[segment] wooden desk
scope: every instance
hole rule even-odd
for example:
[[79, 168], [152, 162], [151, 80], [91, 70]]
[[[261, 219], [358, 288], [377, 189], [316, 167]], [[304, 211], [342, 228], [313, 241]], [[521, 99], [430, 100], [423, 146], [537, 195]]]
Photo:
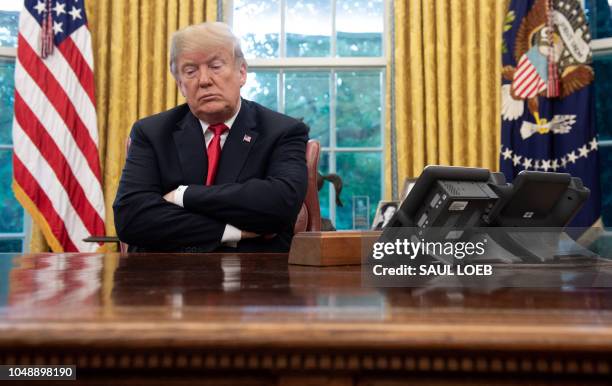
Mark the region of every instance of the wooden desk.
[[361, 288], [360, 267], [335, 267], [323, 268], [287, 266], [287, 255], [197, 255], [39, 254], [22, 256], [0, 255], [0, 364], [77, 364], [78, 383], [93, 385], [130, 383], [139, 385], [168, 384], [170, 376], [177, 384], [382, 385], [426, 384], [430, 385], [503, 384], [608, 384], [612, 367], [612, 288], [504, 289], [489, 293], [470, 290], [392, 288], [388, 289]]

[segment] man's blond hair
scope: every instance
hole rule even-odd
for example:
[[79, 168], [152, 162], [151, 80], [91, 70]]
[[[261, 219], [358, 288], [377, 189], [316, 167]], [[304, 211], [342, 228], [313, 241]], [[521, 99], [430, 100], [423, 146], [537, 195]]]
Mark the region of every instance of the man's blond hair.
[[239, 40], [233, 33], [227, 24], [220, 22], [206, 22], [198, 24], [191, 25], [177, 31], [172, 35], [170, 47], [170, 69], [175, 78], [178, 76], [177, 61], [178, 57], [184, 52], [209, 52], [220, 47], [233, 47], [232, 53], [233, 53], [235, 64], [246, 64]]

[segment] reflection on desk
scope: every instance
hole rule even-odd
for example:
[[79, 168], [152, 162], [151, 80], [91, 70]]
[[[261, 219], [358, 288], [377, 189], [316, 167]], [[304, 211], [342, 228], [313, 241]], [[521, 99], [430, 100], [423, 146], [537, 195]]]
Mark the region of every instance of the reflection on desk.
[[469, 374], [474, 377], [543, 375], [547, 377], [589, 376], [592, 381], [609, 376], [612, 366], [612, 288], [511, 288], [490, 290], [439, 288], [362, 288], [359, 266], [317, 268], [288, 265], [286, 254], [192, 254], [56, 254], [0, 255], [0, 364], [77, 364], [81, 380], [93, 379], [111, 370], [125, 374], [145, 368], [152, 371], [143, 376], [159, 377], [159, 371], [189, 377], [205, 372], [218, 381], [231, 379], [219, 372], [232, 374], [234, 383], [241, 383], [243, 371], [265, 383], [299, 384], [322, 376], [355, 384], [375, 384], [396, 377], [424, 383], [426, 379]]

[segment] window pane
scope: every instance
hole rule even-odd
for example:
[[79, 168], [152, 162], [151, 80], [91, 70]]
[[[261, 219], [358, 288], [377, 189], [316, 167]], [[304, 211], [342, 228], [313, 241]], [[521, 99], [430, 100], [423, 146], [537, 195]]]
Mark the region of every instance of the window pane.
[[13, 59], [0, 59], [0, 144], [12, 144], [12, 121], [13, 113], [14, 91], [14, 73], [15, 63]]
[[287, 0], [286, 26], [287, 52], [287, 57], [330, 57], [330, 48], [332, 27], [331, 16], [331, 4], [330, 0]]
[[608, 0], [587, 0], [585, 3], [585, 12], [590, 23], [590, 31], [592, 35], [592, 38], [596, 39], [608, 37], [612, 36], [612, 23], [611, 6]]
[[337, 0], [337, 14], [337, 56], [346, 57], [353, 57], [357, 56], [366, 57], [382, 56], [383, 39], [384, 5], [384, 0]]
[[15, 252], [22, 252], [22, 240], [20, 239], [2, 239], [4, 240], [0, 240], [0, 253]]
[[330, 72], [287, 72], [285, 75], [285, 113], [298, 119], [303, 118], [305, 123], [310, 126], [310, 138], [319, 140], [322, 146], [329, 146], [330, 99], [329, 95], [330, 79]]
[[13, 265], [14, 255], [10, 254], [0, 255], [0, 307], [6, 306], [8, 302], [8, 296], [10, 289], [10, 275]]
[[382, 81], [382, 70], [375, 71], [367, 70], [365, 71], [346, 71], [338, 72], [336, 80], [337, 94], [337, 114], [336, 118], [337, 134], [337, 146], [350, 147], [381, 146], [381, 120], [382, 108], [381, 103]]
[[604, 56], [595, 56], [593, 59], [593, 64], [596, 76], [596, 82], [594, 82], [596, 109], [596, 119], [598, 132], [600, 136], [600, 139], [612, 139], [612, 127], [609, 123], [609, 118], [612, 114], [612, 91], [609, 86], [612, 85], [612, 55], [606, 55]]
[[257, 71], [247, 73], [247, 82], [243, 87], [241, 92], [243, 97], [261, 104], [273, 110], [278, 111], [278, 84], [278, 72], [272, 71]]
[[280, 0], [235, 0], [234, 4], [233, 23], [233, 30], [236, 35], [240, 37], [242, 50], [247, 58], [271, 58], [279, 56], [280, 27]]
[[17, 42], [18, 28], [19, 12], [15, 10], [7, 10], [8, 6], [7, 8], [3, 3], [0, 7], [4, 10], [0, 10], [0, 47], [17, 47]]
[[[319, 198], [322, 218], [330, 219], [330, 206], [329, 193], [330, 189], [334, 190], [333, 189], [328, 181], [324, 181], [321, 189], [319, 192]], [[329, 153], [325, 152], [321, 152], [320, 156], [319, 165], [319, 172], [323, 175], [329, 174]]]
[[608, 166], [612, 165], [612, 146], [599, 146], [600, 162], [600, 180], [602, 191], [602, 215], [603, 221], [606, 226], [612, 226], [612, 168]]
[[343, 180], [342, 200], [344, 205], [343, 207], [338, 207], [336, 211], [337, 215], [336, 224], [337, 229], [351, 229], [353, 224], [353, 196], [368, 196], [370, 205], [369, 216], [369, 224], [372, 221], [378, 202], [381, 198], [381, 152], [358, 152], [356, 153], [338, 153], [336, 160], [337, 164], [337, 172]]
[[12, 176], [12, 150], [0, 150], [0, 229], [0, 233], [23, 232], [23, 210], [21, 206], [16, 200], [11, 188]]

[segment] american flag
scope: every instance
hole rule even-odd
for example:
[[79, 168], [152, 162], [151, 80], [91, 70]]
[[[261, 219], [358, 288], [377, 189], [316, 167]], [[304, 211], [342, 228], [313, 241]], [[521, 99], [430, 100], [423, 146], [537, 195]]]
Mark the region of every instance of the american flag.
[[20, 16], [17, 54], [15, 70], [15, 97], [13, 131], [14, 154], [13, 159], [14, 180], [13, 187], [17, 197], [43, 231], [52, 249], [57, 252], [92, 252], [100, 245], [81, 241], [91, 235], [103, 235], [105, 212], [98, 152], [98, 135], [95, 108], [93, 62], [90, 34], [85, 13], [84, 0], [26, 0]]

